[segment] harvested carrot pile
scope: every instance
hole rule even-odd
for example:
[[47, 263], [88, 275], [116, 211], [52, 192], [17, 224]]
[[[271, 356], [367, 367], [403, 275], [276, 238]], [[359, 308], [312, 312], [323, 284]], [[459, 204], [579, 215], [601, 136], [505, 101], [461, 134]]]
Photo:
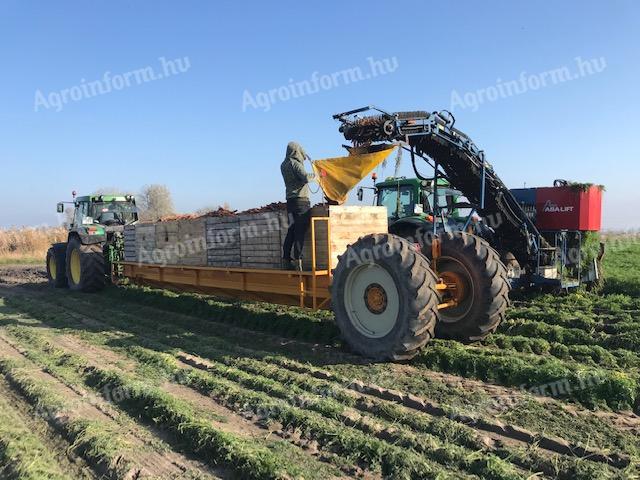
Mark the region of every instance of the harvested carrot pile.
[[269, 212], [280, 211], [286, 209], [286, 202], [273, 202], [261, 207], [256, 208], [252, 208], [241, 212], [241, 214], [251, 214]]

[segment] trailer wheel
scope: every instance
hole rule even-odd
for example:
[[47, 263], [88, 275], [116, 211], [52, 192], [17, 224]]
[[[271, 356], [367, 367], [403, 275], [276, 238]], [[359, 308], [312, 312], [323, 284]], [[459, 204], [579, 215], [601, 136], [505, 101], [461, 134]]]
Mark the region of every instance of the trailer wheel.
[[71, 237], [67, 245], [66, 258], [66, 274], [70, 290], [80, 291], [89, 293], [98, 291], [104, 287], [106, 282], [106, 278], [105, 261], [102, 244], [83, 245], [77, 237]]
[[355, 352], [375, 360], [404, 360], [412, 358], [428, 342], [433, 338], [437, 315], [438, 296], [436, 288], [436, 278], [429, 266], [428, 260], [405, 239], [391, 234], [378, 234], [362, 237], [341, 256], [333, 275], [332, 300], [336, 321], [345, 341]]
[[[455, 291], [444, 291], [441, 295], [442, 302], [455, 301], [456, 305], [438, 311], [439, 320], [436, 329], [436, 336], [466, 342], [480, 341], [495, 331], [503, 319], [509, 303], [508, 295], [510, 286], [507, 269], [501, 261], [498, 253], [484, 240], [472, 234], [457, 231], [442, 233], [439, 237], [441, 243], [440, 256], [432, 265], [437, 275], [446, 283], [455, 285]], [[423, 250], [427, 257], [432, 258], [431, 246], [429, 245]]]
[[66, 251], [67, 243], [55, 243], [48, 249], [46, 257], [46, 262], [47, 278], [50, 285], [56, 288], [66, 288], [68, 285], [66, 274]]

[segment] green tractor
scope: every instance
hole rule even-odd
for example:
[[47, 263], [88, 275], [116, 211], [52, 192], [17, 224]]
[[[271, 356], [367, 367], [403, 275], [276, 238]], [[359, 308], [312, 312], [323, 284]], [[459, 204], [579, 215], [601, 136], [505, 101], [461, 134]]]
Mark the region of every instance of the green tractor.
[[61, 202], [57, 204], [57, 213], [65, 212], [65, 203], [72, 203], [75, 208], [72, 222], [69, 227], [67, 242], [53, 244], [47, 253], [46, 260], [47, 277], [50, 284], [57, 288], [69, 288], [76, 291], [95, 292], [103, 288], [117, 272], [113, 271], [123, 249], [123, 233], [125, 226], [137, 222], [138, 216], [135, 199], [132, 195], [95, 195], [76, 197], [74, 192], [74, 202]]

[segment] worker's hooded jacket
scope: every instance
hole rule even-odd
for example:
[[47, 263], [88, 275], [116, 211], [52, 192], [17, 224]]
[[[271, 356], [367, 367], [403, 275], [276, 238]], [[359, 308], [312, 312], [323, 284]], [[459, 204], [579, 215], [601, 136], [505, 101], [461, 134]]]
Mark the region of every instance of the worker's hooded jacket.
[[290, 142], [287, 146], [286, 155], [284, 160], [281, 165], [281, 171], [284, 181], [286, 189], [286, 199], [309, 199], [309, 191], [308, 182], [314, 178], [314, 174], [308, 174], [305, 170], [304, 165], [304, 161], [307, 156], [301, 145], [295, 142]]

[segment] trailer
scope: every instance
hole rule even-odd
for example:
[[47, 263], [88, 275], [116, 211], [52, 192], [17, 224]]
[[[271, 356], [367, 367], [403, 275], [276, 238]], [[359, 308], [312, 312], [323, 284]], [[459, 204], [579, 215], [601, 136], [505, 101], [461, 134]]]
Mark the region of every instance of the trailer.
[[316, 247], [318, 243], [317, 232], [319, 223], [325, 223], [327, 234], [323, 237], [325, 250], [331, 258], [331, 243], [330, 217], [312, 217], [310, 232], [311, 258], [311, 269], [307, 271], [294, 271], [269, 268], [197, 266], [193, 265], [159, 265], [130, 261], [122, 261], [122, 276], [138, 284], [147, 285], [162, 288], [170, 288], [180, 291], [196, 292], [230, 298], [296, 306], [314, 309], [330, 309], [330, 289], [332, 274], [331, 269], [319, 267]]

